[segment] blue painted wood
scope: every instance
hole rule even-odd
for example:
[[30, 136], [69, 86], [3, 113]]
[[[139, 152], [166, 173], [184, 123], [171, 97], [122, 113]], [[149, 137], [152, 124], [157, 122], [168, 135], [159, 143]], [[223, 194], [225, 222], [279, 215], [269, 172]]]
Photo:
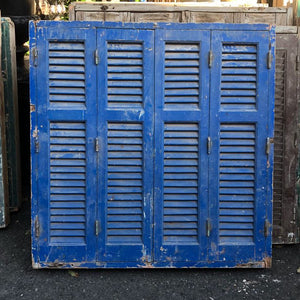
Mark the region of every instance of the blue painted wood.
[[[41, 178], [33, 186], [33, 191], [38, 190], [37, 202], [33, 204], [33, 211], [37, 211], [33, 218], [33, 233], [37, 240], [33, 244], [33, 252], [36, 256], [35, 261], [42, 261], [46, 263], [96, 261], [96, 241], [95, 230], [97, 175], [96, 158], [94, 154], [94, 141], [96, 134], [97, 104], [94, 94], [96, 87], [94, 76], [96, 69], [93, 59], [93, 52], [96, 47], [95, 36], [97, 32], [93, 29], [75, 29], [70, 32], [58, 31], [51, 28], [39, 28], [36, 35], [39, 39], [31, 41], [31, 48], [36, 47], [38, 55], [38, 61], [34, 63], [31, 56], [31, 76], [35, 76], [35, 83], [31, 79], [32, 96], [32, 104], [36, 106], [37, 114], [32, 113], [32, 154], [35, 158], [32, 162], [33, 175]], [[81, 95], [81, 101], [73, 101], [73, 95]], [[63, 88], [56, 89], [52, 87], [63, 84]], [[75, 58], [71, 61], [67, 59], [70, 55]], [[39, 144], [37, 154], [35, 142]], [[35, 27], [31, 25], [31, 34]]]
[[101, 103], [99, 107], [98, 132], [100, 138], [99, 167], [99, 193], [98, 218], [101, 222], [101, 232], [98, 243], [98, 260], [110, 262], [121, 261], [136, 262], [142, 264], [151, 262], [152, 249], [153, 199], [153, 167], [154, 95], [154, 31], [125, 29], [119, 30], [99, 29], [97, 33], [98, 43], [97, 47], [100, 55], [100, 65], [97, 73], [99, 80], [98, 93]]
[[[269, 237], [264, 236], [265, 219], [271, 223], [271, 217], [268, 205], [271, 200], [270, 187], [272, 168], [270, 161], [272, 154], [266, 155], [266, 139], [273, 136], [272, 118], [269, 114], [269, 110], [272, 105], [274, 84], [267, 66], [267, 57], [269, 49], [272, 45], [269, 34], [264, 32], [244, 32], [212, 31], [212, 50], [214, 54], [214, 61], [211, 76], [211, 80], [218, 88], [211, 89], [211, 100], [210, 121], [210, 133], [213, 145], [209, 162], [210, 178], [209, 185], [215, 188], [210, 189], [209, 210], [210, 217], [213, 223], [212, 228], [211, 243], [215, 244], [217, 249], [210, 249], [208, 257], [212, 260], [232, 261], [236, 259], [238, 251], [239, 260], [248, 261], [254, 256], [258, 260], [268, 260], [270, 256], [271, 244]], [[250, 86], [243, 86], [244, 75], [254, 74], [255, 76]], [[234, 77], [234, 81], [227, 85], [223, 84], [228, 80], [228, 76]]]
[[[91, 268], [122, 267], [270, 267], [271, 246], [270, 227], [265, 237], [265, 220], [271, 221], [272, 146], [268, 156], [265, 151], [267, 137], [272, 137], [273, 123], [274, 63], [267, 69], [267, 52], [274, 49], [274, 30], [265, 25], [189, 24], [132, 24], [89, 22], [39, 22], [30, 24], [31, 46], [39, 51], [37, 60], [31, 56], [31, 101], [37, 108], [32, 114], [32, 213], [33, 261], [34, 267], [86, 267]], [[212, 68], [208, 62], [210, 49], [213, 54]], [[212, 139], [212, 149], [207, 151], [208, 137]]]
[[112, 22], [94, 21], [75, 21], [64, 23], [59, 23], [55, 21], [39, 21], [37, 26], [42, 27], [55, 27], [59, 30], [63, 30], [75, 28], [102, 28], [127, 29], [125, 28], [134, 29], [141, 29], [152, 30], [159, 29], [182, 30], [227, 30], [239, 32], [248, 31], [265, 31], [270, 32], [271, 28], [269, 24], [235, 24], [213, 23], [203, 23], [199, 24], [193, 23], [134, 23]]
[[[207, 240], [205, 232], [206, 228], [208, 193], [208, 172], [202, 172], [202, 168], [208, 170], [206, 141], [208, 135], [209, 113], [209, 81], [208, 56], [210, 40], [210, 31], [175, 31], [156, 30], [155, 51], [160, 54], [155, 57], [155, 152], [155, 156], [154, 235], [154, 260], [160, 262], [169, 262], [171, 266], [174, 262], [207, 261]], [[193, 62], [193, 68], [185, 62]], [[180, 82], [177, 77], [185, 79]]]

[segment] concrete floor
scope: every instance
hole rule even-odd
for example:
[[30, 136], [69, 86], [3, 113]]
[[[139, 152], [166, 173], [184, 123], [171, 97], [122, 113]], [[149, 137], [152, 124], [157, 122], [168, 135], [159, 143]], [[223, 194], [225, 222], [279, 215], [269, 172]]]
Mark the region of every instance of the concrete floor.
[[64, 270], [35, 270], [31, 269], [30, 240], [30, 209], [28, 201], [23, 206], [20, 212], [12, 214], [12, 220], [8, 228], [0, 231], [0, 299], [39, 299], [43, 300], [50, 299], [58, 300], [65, 299], [124, 299], [128, 300], [135, 299], [206, 299], [210, 300], [221, 299], [295, 299], [300, 300], [300, 274], [297, 274], [297, 270], [300, 266], [300, 245], [293, 245], [273, 248], [273, 269], [262, 270], [258, 269], [192, 269], [176, 270], [172, 269], [140, 270], [76, 270], [72, 271]]

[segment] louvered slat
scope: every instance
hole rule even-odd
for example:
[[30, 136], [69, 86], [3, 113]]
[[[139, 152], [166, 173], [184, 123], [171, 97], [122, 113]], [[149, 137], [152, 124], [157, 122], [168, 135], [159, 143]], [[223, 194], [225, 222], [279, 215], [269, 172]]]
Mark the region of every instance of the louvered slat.
[[143, 144], [143, 126], [139, 123], [118, 123], [108, 122], [108, 180], [107, 219], [107, 239], [108, 243], [127, 244], [125, 243], [138, 244], [142, 243], [143, 200], [143, 154], [142, 150]]
[[143, 47], [142, 43], [120, 43], [110, 42], [107, 46], [107, 57], [108, 101], [108, 107], [141, 107], [143, 104]]
[[72, 243], [85, 244], [85, 235], [86, 223], [85, 218], [86, 214], [85, 210], [86, 206], [86, 151], [85, 146], [86, 142], [85, 138], [86, 134], [85, 123], [79, 122], [50, 122], [50, 243], [60, 243], [65, 244]]
[[284, 119], [285, 91], [285, 79], [287, 56], [286, 50], [278, 49], [276, 52], [275, 93], [275, 120], [274, 143], [274, 171], [273, 201], [273, 221], [274, 225], [281, 226], [282, 224], [282, 210], [283, 188], [283, 170], [284, 148]]
[[164, 216], [163, 229], [164, 242], [177, 243], [193, 243], [198, 242], [198, 153], [199, 135], [198, 124], [188, 123], [182, 124], [166, 123], [164, 127], [164, 207], [163, 212]]
[[164, 71], [165, 75], [164, 90], [164, 97], [165, 107], [171, 109], [184, 109], [199, 108], [199, 65], [200, 53], [199, 44], [191, 44], [165, 43], [165, 66]]
[[219, 176], [220, 180], [219, 187], [219, 238], [221, 244], [248, 243], [253, 242], [254, 219], [255, 175], [255, 136], [256, 132], [255, 125], [251, 124], [226, 124], [222, 123], [220, 127], [220, 149]]
[[256, 105], [256, 88], [257, 80], [256, 76], [257, 58], [257, 50], [255, 45], [245, 45], [223, 44], [222, 51], [221, 87], [221, 109], [228, 110], [236, 110], [255, 109]]
[[49, 43], [49, 97], [50, 105], [58, 107], [84, 108], [85, 104], [85, 57], [84, 42], [53, 42], [55, 41]]

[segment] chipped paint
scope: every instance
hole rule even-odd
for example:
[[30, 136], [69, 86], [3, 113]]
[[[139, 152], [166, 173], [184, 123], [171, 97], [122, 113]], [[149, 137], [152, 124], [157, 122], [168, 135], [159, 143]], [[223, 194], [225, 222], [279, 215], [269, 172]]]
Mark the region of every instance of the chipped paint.
[[272, 266], [272, 258], [270, 257], [265, 257], [264, 260], [264, 266], [263, 267], [267, 268], [271, 268]]
[[295, 237], [295, 233], [293, 232], [289, 232], [288, 234], [288, 238], [289, 242], [293, 243], [292, 242], [294, 241]]
[[[192, 30], [172, 24], [157, 24], [159, 30], [153, 30], [153, 25], [121, 24], [111, 24], [108, 31], [105, 23], [94, 23], [94, 27], [106, 31], [102, 39], [93, 39], [96, 30], [79, 30], [90, 26], [86, 23], [69, 23], [41, 22], [40, 32], [37, 31], [39, 51], [48, 50], [47, 41], [62, 41], [68, 52], [71, 47], [65, 40], [80, 37], [82, 54], [86, 47], [99, 50], [100, 57], [107, 58], [104, 51], [107, 40], [117, 45], [122, 34], [129, 28], [125, 46], [144, 43], [146, 49], [156, 49], [149, 55], [148, 51], [139, 54], [144, 58], [145, 66], [141, 106], [110, 108], [106, 98], [91, 108], [90, 94], [98, 93], [98, 80], [107, 81], [107, 70], [96, 73], [106, 64], [82, 66], [87, 74], [83, 84], [90, 89], [84, 98], [86, 108], [75, 107], [74, 102], [64, 103], [68, 110], [57, 110], [49, 104], [49, 96], [39, 84], [43, 78], [43, 69], [36, 70], [35, 77], [37, 89], [32, 105], [36, 105], [36, 118], [33, 122], [32, 140], [41, 144], [32, 151], [33, 164], [33, 217], [39, 215], [42, 228], [40, 236], [33, 236], [35, 247], [35, 258], [40, 267], [59, 268], [136, 268], [264, 267], [265, 248], [270, 252], [271, 239], [263, 236], [261, 225], [266, 215], [271, 215], [269, 210], [271, 189], [269, 179], [272, 170], [266, 170], [266, 156], [263, 150], [258, 154], [253, 150], [250, 166], [256, 159], [263, 162], [253, 172], [254, 181], [263, 182], [251, 195], [255, 212], [251, 213], [252, 222], [247, 221], [246, 207], [241, 207], [239, 216], [225, 215], [230, 228], [220, 229], [219, 193], [218, 189], [221, 176], [215, 167], [221, 159], [219, 139], [237, 139], [246, 132], [246, 142], [253, 144], [266, 138], [265, 125], [269, 122], [268, 111], [259, 108], [237, 112], [220, 112], [219, 101], [203, 104], [203, 110], [188, 112], [179, 108], [187, 103], [172, 103], [165, 109], [164, 97], [155, 97], [155, 91], [167, 80], [156, 76], [163, 74], [164, 64], [157, 65], [162, 56], [158, 49], [165, 49], [159, 35], [167, 31], [170, 47], [174, 47], [174, 39], [183, 39], [180, 46], [189, 55], [189, 47], [199, 49], [191, 52], [201, 60], [203, 51], [222, 48], [223, 41], [227, 41], [231, 48], [226, 49], [236, 55], [236, 48], [246, 50], [251, 46], [239, 45], [245, 34], [238, 25], [219, 30], [215, 25], [192, 25]], [[53, 194], [73, 196], [75, 189], [80, 191], [82, 207], [71, 208], [75, 213], [62, 209], [58, 212], [47, 208], [52, 205]], [[217, 88], [210, 90], [207, 78], [217, 79], [221, 72], [214, 60], [211, 70], [204, 64], [199, 70], [202, 86], [208, 86], [203, 93], [207, 95], [220, 92]], [[238, 188], [234, 185], [239, 179], [229, 179], [225, 188], [230, 189], [231, 202], [239, 202], [239, 195], [243, 195], [250, 181], [244, 171], [237, 171], [246, 178]], [[247, 33], [261, 49], [249, 49], [258, 55], [270, 47], [264, 38], [269, 33], [261, 32], [263, 27], [252, 25], [259, 31]], [[65, 234], [69, 228], [60, 227], [53, 229], [51, 221], [64, 224], [67, 215], [69, 223], [80, 225], [82, 230], [76, 235]], [[206, 138], [209, 131], [214, 133], [211, 154], [200, 144], [202, 138]], [[254, 224], [251, 237], [243, 238], [245, 234], [244, 228], [234, 227], [236, 223], [249, 223]], [[94, 224], [96, 217], [103, 229], [99, 237], [95, 237], [95, 231], [89, 229], [90, 224]], [[229, 143], [230, 152], [223, 154], [243, 152], [244, 144]], [[98, 134], [102, 143], [98, 155], [91, 145]], [[81, 180], [74, 181], [74, 169], [70, 173], [69, 168], [78, 168], [78, 162], [82, 171]], [[212, 226], [211, 234], [206, 236], [204, 232], [206, 219], [211, 218]], [[49, 184], [49, 177], [54, 176], [51, 172], [64, 174], [53, 183]], [[191, 151], [193, 156], [191, 165], [181, 163]], [[72, 154], [69, 146], [80, 145], [80, 153]], [[177, 93], [177, 87], [180, 77], [171, 84], [172, 93]], [[246, 117], [256, 118], [251, 124], [238, 121]], [[167, 147], [174, 149], [168, 160], [164, 157]], [[257, 66], [255, 70], [267, 73], [266, 66]], [[199, 116], [206, 123], [202, 124], [203, 132], [199, 129]], [[65, 185], [72, 181], [72, 189], [66, 191]], [[263, 97], [269, 91], [265, 88], [258, 97]], [[115, 201], [107, 201], [111, 194], [115, 194]], [[258, 76], [257, 86], [262, 86], [262, 79]], [[58, 141], [64, 150], [56, 150]], [[234, 67], [239, 67], [237, 59], [232, 62]], [[133, 171], [124, 177], [129, 167]], [[164, 172], [168, 173], [169, 179], [164, 179]], [[233, 167], [231, 161], [224, 168]], [[105, 117], [99, 119], [99, 111]], [[128, 207], [124, 201], [132, 201]], [[268, 161], [272, 168], [272, 157]], [[237, 161], [235, 157], [226, 160]], [[63, 159], [68, 159], [67, 167]], [[236, 217], [243, 220], [236, 222]], [[47, 31], [43, 26], [51, 28]]]
[[39, 137], [38, 136], [38, 129], [36, 125], [35, 128], [32, 133], [32, 137], [35, 138]]

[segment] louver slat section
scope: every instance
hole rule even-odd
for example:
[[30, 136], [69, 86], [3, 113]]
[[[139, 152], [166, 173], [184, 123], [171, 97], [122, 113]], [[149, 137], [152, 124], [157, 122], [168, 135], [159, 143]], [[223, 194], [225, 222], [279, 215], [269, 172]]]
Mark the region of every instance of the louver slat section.
[[255, 147], [256, 129], [254, 124], [226, 124], [222, 123], [220, 127], [220, 147], [219, 176], [220, 180], [219, 193], [219, 236], [220, 244], [245, 244], [253, 242], [254, 218], [255, 182]]
[[50, 105], [57, 107], [64, 108], [81, 109], [85, 107], [86, 98], [85, 97], [85, 57], [84, 42], [49, 42], [49, 97]]
[[223, 44], [222, 51], [222, 56], [221, 63], [222, 61], [221, 76], [221, 109], [228, 110], [235, 110], [256, 109], [256, 90], [257, 80], [256, 76], [257, 60], [257, 50], [255, 45], [245, 45]]
[[86, 151], [85, 147], [86, 142], [85, 138], [86, 134], [85, 123], [81, 122], [50, 122], [50, 243], [59, 243], [66, 244], [70, 243], [85, 244], [86, 214]]
[[107, 56], [108, 102], [108, 107], [141, 107], [143, 104], [143, 43], [130, 43], [110, 42], [107, 46]]
[[284, 119], [285, 103], [284, 103], [286, 95], [285, 94], [285, 88], [286, 84], [285, 79], [287, 56], [287, 52], [279, 48], [276, 52], [276, 73], [275, 96], [275, 121], [274, 144], [274, 179], [273, 202], [273, 222], [275, 226], [282, 226], [281, 222], [282, 212], [283, 186], [282, 177], [283, 179], [283, 166], [284, 144], [284, 138], [283, 134], [284, 130]]
[[185, 109], [199, 108], [199, 81], [200, 51], [199, 44], [193, 44], [165, 43], [165, 51], [164, 86], [165, 86], [164, 95], [165, 107], [169, 109], [176, 109], [180, 110]]
[[163, 237], [165, 243], [198, 243], [198, 153], [199, 133], [198, 124], [187, 124], [166, 123], [164, 127], [164, 206], [163, 213], [164, 217], [163, 228]]
[[143, 201], [143, 126], [139, 123], [118, 123], [108, 122], [108, 180], [107, 219], [107, 243], [128, 244], [142, 244]]

